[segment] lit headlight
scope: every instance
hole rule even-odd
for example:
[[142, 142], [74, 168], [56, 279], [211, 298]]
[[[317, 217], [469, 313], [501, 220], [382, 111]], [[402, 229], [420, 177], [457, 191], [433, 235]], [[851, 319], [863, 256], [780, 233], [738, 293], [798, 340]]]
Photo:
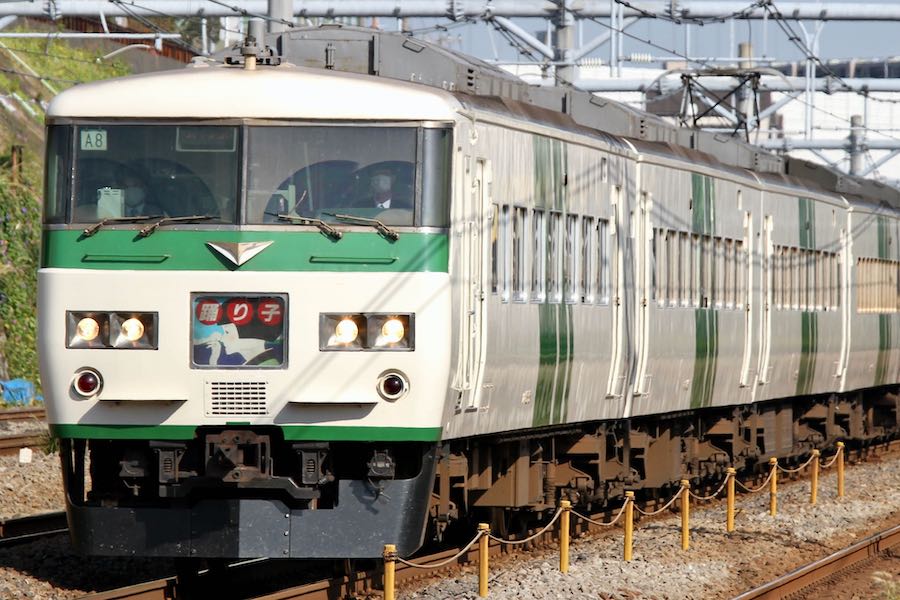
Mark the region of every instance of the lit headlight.
[[156, 313], [110, 313], [110, 337], [113, 348], [156, 349]]
[[129, 349], [157, 349], [157, 313], [110, 312], [90, 311], [68, 311], [66, 315], [67, 348], [106, 348]]
[[362, 342], [365, 336], [359, 334], [365, 331], [366, 324], [365, 318], [360, 315], [338, 315], [320, 314], [319, 334], [321, 350], [363, 350]]
[[411, 327], [412, 315], [393, 314], [395, 315], [370, 315], [368, 319], [370, 336], [369, 347], [379, 350], [409, 350], [413, 349]]
[[100, 334], [100, 327], [97, 321], [91, 317], [85, 317], [78, 321], [76, 328], [76, 336], [84, 340], [89, 342], [95, 339]]
[[66, 348], [107, 348], [109, 316], [105, 313], [83, 312], [66, 312]]
[[412, 326], [414, 315], [410, 314], [320, 314], [320, 350], [392, 350], [409, 351], [414, 349]]
[[350, 318], [345, 318], [336, 325], [334, 335], [334, 342], [341, 344], [349, 344], [353, 342], [358, 338], [359, 332], [359, 326]]

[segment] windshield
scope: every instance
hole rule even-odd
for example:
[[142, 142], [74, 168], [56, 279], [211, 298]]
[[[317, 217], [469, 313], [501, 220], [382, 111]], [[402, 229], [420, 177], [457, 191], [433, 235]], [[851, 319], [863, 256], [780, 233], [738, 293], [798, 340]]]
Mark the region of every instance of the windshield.
[[[239, 131], [237, 127], [181, 125], [83, 125], [74, 129], [74, 204], [70, 221], [77, 223], [89, 223], [105, 219], [145, 215], [176, 217], [192, 215], [209, 215], [220, 221], [235, 222], [238, 192], [239, 154]], [[53, 126], [47, 148], [58, 148], [57, 138], [69, 137]], [[64, 209], [64, 203], [57, 202], [57, 213]], [[48, 188], [48, 200], [55, 194]]]
[[[388, 226], [448, 226], [451, 147], [451, 129], [414, 126], [328, 125], [105, 125], [53, 125], [48, 130], [45, 223], [75, 223], [122, 222], [133, 217], [210, 217], [207, 222], [285, 226], [289, 224], [309, 225], [300, 217], [348, 226], [335, 214], [376, 220]], [[246, 189], [241, 187], [241, 172], [246, 169]]]
[[279, 213], [334, 220], [328, 213], [342, 213], [378, 219], [390, 225], [414, 225], [417, 129], [410, 127], [307, 127], [250, 127], [248, 135], [249, 170], [247, 219], [249, 223], [269, 223], [277, 221]]

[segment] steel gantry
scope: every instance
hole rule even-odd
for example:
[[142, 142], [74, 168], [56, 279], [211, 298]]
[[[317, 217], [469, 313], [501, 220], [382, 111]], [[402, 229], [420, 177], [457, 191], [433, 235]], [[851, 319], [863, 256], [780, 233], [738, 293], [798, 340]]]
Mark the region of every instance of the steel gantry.
[[[269, 21], [269, 31], [278, 31], [295, 24], [308, 24], [310, 19], [338, 19], [368, 17], [445, 19], [456, 23], [486, 21], [513, 41], [517, 48], [531, 56], [541, 68], [548, 84], [571, 84], [586, 90], [604, 93], [624, 91], [675, 93], [680, 89], [703, 107], [698, 113], [715, 112], [738, 129], [758, 129], [762, 120], [795, 99], [804, 99], [803, 147], [816, 150], [834, 149], [812, 138], [816, 93], [850, 92], [865, 95], [876, 92], [900, 92], [900, 79], [861, 79], [833, 77], [817, 56], [823, 26], [826, 21], [900, 21], [900, 3], [797, 2], [768, 0], [745, 0], [713, 2], [706, 0], [231, 0], [28, 0], [24, 1], [0, 1], [0, 16], [47, 17], [78, 16], [123, 17], [200, 16], [204, 33], [208, 17], [263, 17]], [[749, 50], [738, 57], [690, 58], [690, 27], [685, 27], [685, 54], [673, 57], [684, 61], [687, 67], [699, 67], [648, 78], [622, 78], [622, 64], [630, 58], [623, 53], [628, 28], [642, 19], [655, 19], [686, 25], [742, 20], [776, 21], [782, 27], [788, 19], [801, 30], [799, 35], [791, 27], [788, 36], [804, 55], [806, 77], [788, 77], [762, 67]], [[608, 45], [609, 79], [579, 77], [578, 65], [602, 45]], [[865, 121], [856, 125], [855, 144], [841, 146], [851, 149], [851, 169], [862, 172], [860, 148], [877, 149], [873, 142], [862, 144]], [[525, 17], [546, 18], [550, 25], [545, 39], [539, 39], [512, 20]], [[583, 43], [576, 43], [579, 23], [601, 20], [607, 31]], [[763, 91], [784, 93], [777, 102], [760, 110], [755, 93]], [[709, 67], [720, 62], [737, 69], [725, 74]], [[641, 55], [640, 62], [661, 62], [672, 57]], [[798, 142], [781, 140], [777, 150], [800, 148]], [[872, 170], [895, 156], [893, 152], [873, 163]], [[3, 32], [0, 37], [48, 34]], [[208, 51], [207, 36], [203, 35], [201, 54]], [[815, 21], [816, 25], [809, 31], [801, 20]], [[153, 33], [157, 41], [175, 34]], [[733, 107], [723, 100], [723, 96], [735, 96]], [[828, 76], [817, 79], [817, 70]]]

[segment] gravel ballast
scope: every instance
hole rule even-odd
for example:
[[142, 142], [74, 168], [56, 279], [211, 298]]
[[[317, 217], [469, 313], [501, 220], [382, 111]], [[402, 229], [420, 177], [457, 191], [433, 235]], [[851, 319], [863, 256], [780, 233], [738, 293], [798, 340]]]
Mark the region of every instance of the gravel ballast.
[[[881, 462], [876, 459], [847, 469], [845, 498], [837, 499], [835, 469], [821, 473], [817, 506], [810, 505], [808, 475], [795, 482], [779, 481], [777, 517], [768, 516], [769, 500], [768, 490], [752, 495], [737, 495], [736, 531], [729, 535], [725, 531], [725, 503], [691, 506], [691, 548], [685, 552], [681, 548], [679, 515], [635, 524], [633, 561], [625, 562], [622, 557], [623, 540], [621, 527], [604, 536], [574, 540], [570, 549], [569, 574], [559, 573], [558, 551], [545, 552], [540, 558], [504, 557], [491, 565], [490, 596], [493, 600], [536, 599], [574, 599], [632, 600], [643, 598], [658, 600], [730, 598], [792, 569], [832, 553], [865, 536], [888, 521], [900, 522], [900, 463], [896, 460]], [[469, 573], [452, 576], [419, 590], [399, 590], [398, 597], [405, 600], [477, 599], [477, 572], [470, 568]]]

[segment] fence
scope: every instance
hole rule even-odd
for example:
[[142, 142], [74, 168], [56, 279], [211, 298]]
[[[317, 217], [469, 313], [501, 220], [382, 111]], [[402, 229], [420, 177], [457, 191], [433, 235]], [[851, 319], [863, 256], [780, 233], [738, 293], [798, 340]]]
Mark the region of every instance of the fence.
[[662, 507], [652, 511], [645, 511], [635, 504], [633, 491], [626, 491], [623, 504], [610, 521], [597, 521], [572, 509], [570, 501], [562, 500], [553, 517], [543, 528], [527, 538], [519, 540], [508, 540], [492, 535], [489, 524], [481, 523], [474, 538], [455, 555], [438, 562], [422, 564], [406, 560], [397, 555], [395, 545], [385, 545], [383, 557], [384, 563], [384, 600], [395, 600], [395, 569], [397, 561], [412, 568], [431, 569], [445, 566], [456, 561], [464, 555], [477, 543], [479, 547], [478, 558], [479, 570], [479, 597], [488, 596], [488, 576], [489, 570], [488, 541], [493, 540], [503, 545], [511, 546], [527, 544], [546, 533], [559, 521], [560, 572], [568, 573], [570, 520], [572, 516], [594, 525], [604, 527], [611, 527], [624, 519], [623, 559], [631, 562], [632, 554], [635, 511], [644, 516], [653, 516], [664, 512], [680, 500], [682, 549], [688, 550], [690, 543], [690, 500], [705, 501], [716, 499], [724, 490], [726, 494], [726, 532], [734, 532], [735, 502], [735, 490], [738, 485], [746, 494], [755, 494], [769, 488], [769, 514], [774, 517], [777, 513], [777, 475], [779, 471], [786, 474], [795, 474], [810, 466], [810, 504], [815, 505], [817, 501], [818, 476], [820, 468], [827, 469], [837, 464], [837, 497], [844, 497], [844, 442], [838, 442], [835, 454], [825, 463], [821, 463], [819, 450], [812, 450], [809, 460], [794, 468], [781, 467], [776, 458], [770, 458], [768, 476], [757, 488], [749, 487], [736, 479], [736, 470], [730, 467], [726, 470], [726, 476], [714, 494], [702, 496], [691, 491], [689, 480], [682, 480], [679, 489]]

